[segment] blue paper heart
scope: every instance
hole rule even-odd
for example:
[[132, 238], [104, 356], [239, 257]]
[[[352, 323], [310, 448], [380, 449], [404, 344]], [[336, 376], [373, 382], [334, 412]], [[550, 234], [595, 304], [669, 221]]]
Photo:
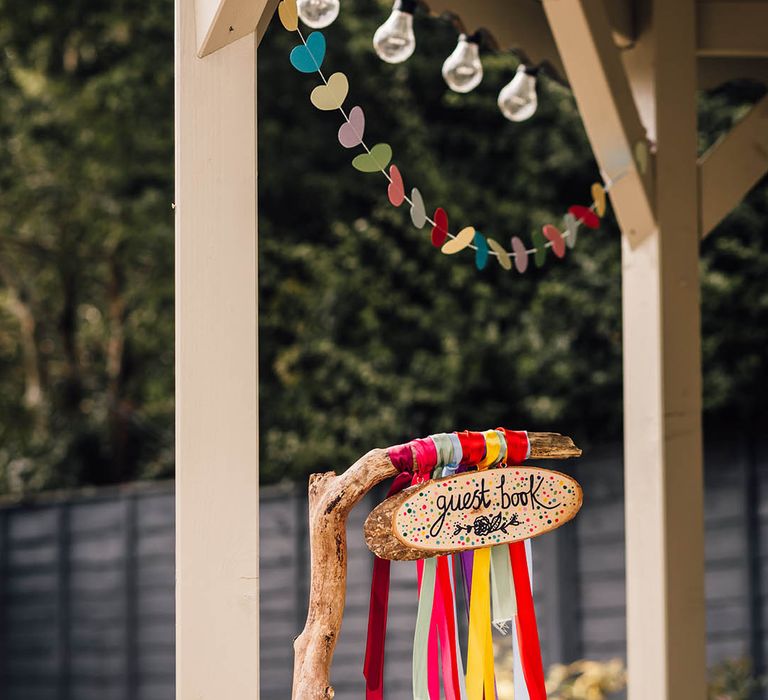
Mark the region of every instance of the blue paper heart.
[[483, 270], [486, 266], [489, 254], [489, 247], [486, 239], [484, 235], [478, 231], [475, 232], [473, 243], [476, 247], [475, 259], [475, 263], [478, 270]]
[[319, 71], [325, 56], [326, 48], [326, 41], [322, 32], [316, 31], [310, 34], [306, 40], [306, 45], [302, 44], [293, 48], [290, 54], [290, 63], [299, 71], [305, 73], [311, 73]]

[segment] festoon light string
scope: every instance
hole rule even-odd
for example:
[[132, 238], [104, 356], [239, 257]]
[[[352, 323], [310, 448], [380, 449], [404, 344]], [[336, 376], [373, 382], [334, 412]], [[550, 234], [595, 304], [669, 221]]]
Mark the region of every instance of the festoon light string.
[[[447, 700], [490, 700], [496, 697], [491, 622], [497, 618], [495, 609], [512, 624], [496, 626], [500, 631], [514, 630], [515, 665], [519, 667], [515, 680], [516, 691], [522, 699], [545, 700], [543, 669], [532, 592], [530, 540], [463, 552], [459, 555], [441, 555], [417, 562], [419, 602], [414, 635], [413, 664], [413, 697], [417, 700], [440, 700], [442, 690]], [[530, 456], [530, 444], [526, 432], [499, 428], [482, 432], [442, 433], [390, 448], [387, 455], [399, 472], [387, 496], [393, 495], [409, 484], [424, 483], [430, 479], [472, 469], [501, 468], [520, 463]], [[381, 700], [383, 696], [383, 675], [390, 562], [375, 558], [370, 603], [368, 637], [364, 670], [367, 700]], [[454, 568], [461, 565], [467, 586], [465, 598], [468, 604], [467, 669], [464, 675], [458, 632]], [[492, 579], [507, 575], [508, 586]]]
[[399, 208], [404, 202], [409, 205], [412, 222], [419, 230], [428, 223], [432, 226], [431, 243], [445, 254], [451, 255], [466, 249], [474, 250], [476, 267], [481, 270], [485, 268], [490, 257], [494, 257], [505, 270], [514, 268], [523, 274], [529, 266], [528, 258], [533, 254], [536, 267], [541, 267], [545, 263], [547, 251], [551, 249], [558, 258], [565, 257], [566, 247], [574, 248], [581, 225], [591, 229], [597, 229], [601, 218], [605, 215], [607, 204], [606, 193], [627, 173], [623, 171], [604, 182], [594, 182], [591, 188], [592, 201], [588, 206], [572, 205], [564, 216], [562, 229], [549, 222], [532, 234], [533, 246], [526, 246], [519, 236], [511, 236], [511, 251], [506, 250], [498, 241], [485, 235], [472, 226], [467, 226], [455, 233], [450, 230], [447, 212], [441, 207], [437, 207], [432, 216], [428, 216], [422, 195], [416, 187], [411, 188], [410, 196], [406, 193], [402, 175], [397, 165], [391, 163], [393, 153], [390, 144], [381, 141], [370, 147], [364, 139], [365, 125], [365, 114], [361, 106], [354, 106], [348, 111], [343, 107], [349, 91], [348, 77], [342, 72], [335, 72], [327, 78], [322, 70], [326, 49], [325, 34], [315, 30], [306, 37], [299, 27], [295, 0], [283, 0], [278, 7], [279, 18], [285, 28], [296, 33], [302, 43], [292, 48], [289, 61], [300, 72], [318, 74], [323, 84], [314, 88], [310, 96], [313, 105], [323, 111], [338, 111], [344, 119], [337, 136], [339, 141], [345, 148], [362, 147], [364, 152], [353, 158], [352, 165], [361, 172], [380, 172], [388, 181], [388, 197], [391, 204]]

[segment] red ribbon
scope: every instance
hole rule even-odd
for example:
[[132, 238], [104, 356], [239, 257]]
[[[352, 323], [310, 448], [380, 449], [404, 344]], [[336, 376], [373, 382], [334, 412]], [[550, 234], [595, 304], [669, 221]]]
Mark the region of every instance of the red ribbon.
[[510, 557], [511, 561], [517, 605], [517, 613], [516, 622], [523, 673], [528, 691], [531, 700], [547, 700], [537, 624], [528, 570], [524, 541], [518, 541], [509, 544]]
[[[366, 700], [383, 700], [383, 675], [390, 577], [390, 561], [375, 557], [374, 561], [370, 597], [367, 642], [363, 673], [366, 680]], [[394, 495], [410, 485], [413, 476], [404, 470], [394, 480], [389, 490], [387, 497]], [[392, 447], [389, 453], [394, 465], [399, 466], [392, 457]], [[398, 447], [406, 447], [409, 457], [411, 453], [408, 445]]]
[[485, 455], [486, 448], [485, 437], [481, 432], [468, 431], [456, 432], [461, 444], [463, 452], [462, 465], [474, 465], [480, 462]]
[[495, 429], [503, 432], [506, 440], [507, 448], [507, 456], [505, 460], [507, 464], [519, 464], [528, 458], [530, 446], [528, 435], [526, 431], [515, 431], [502, 428]]
[[442, 610], [442, 614], [437, 615], [438, 630], [442, 655], [442, 668], [444, 689], [447, 700], [460, 700], [460, 683], [457, 660], [456, 635], [455, 604], [451, 586], [449, 568], [451, 564], [450, 556], [438, 556], [437, 561], [437, 574], [435, 606], [435, 610]]
[[411, 445], [415, 453], [418, 472], [429, 476], [437, 464], [438, 455], [436, 446], [434, 442], [431, 438], [422, 438], [411, 441]]

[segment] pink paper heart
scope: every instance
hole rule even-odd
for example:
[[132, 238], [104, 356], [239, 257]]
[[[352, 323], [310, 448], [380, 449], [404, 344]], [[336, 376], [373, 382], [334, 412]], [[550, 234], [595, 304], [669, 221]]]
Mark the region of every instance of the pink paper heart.
[[565, 240], [558, 228], [550, 224], [543, 225], [542, 234], [551, 242], [553, 251], [558, 258], [564, 257], [566, 249]]
[[338, 139], [341, 145], [346, 148], [354, 148], [362, 143], [365, 126], [365, 116], [361, 106], [355, 106], [349, 111], [348, 120], [340, 126], [338, 133]]
[[389, 201], [393, 206], [398, 207], [402, 204], [405, 198], [404, 183], [400, 172], [396, 165], [392, 164], [389, 169], [389, 173], [391, 180], [387, 190]]

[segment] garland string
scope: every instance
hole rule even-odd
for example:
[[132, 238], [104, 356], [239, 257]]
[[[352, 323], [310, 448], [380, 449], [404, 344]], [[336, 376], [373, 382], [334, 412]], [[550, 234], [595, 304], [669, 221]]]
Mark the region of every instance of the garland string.
[[[344, 122], [352, 131], [358, 139], [358, 143], [378, 168], [379, 172], [384, 175], [390, 185], [394, 182], [392, 177], [381, 164], [365, 141], [363, 135], [356, 128], [342, 104], [336, 108], [342, 115]], [[329, 87], [329, 82], [301, 30], [297, 25], [295, 30], [314, 65], [317, 73], [325, 86]], [[443, 234], [449, 239], [454, 240], [457, 236], [449, 230], [445, 229], [431, 217], [425, 213], [425, 221]], [[603, 182], [603, 190], [606, 194], [610, 192], [614, 184], [626, 175], [626, 171], [623, 171], [616, 176]], [[519, 252], [528, 255], [536, 254], [540, 249], [535, 246]], [[404, 190], [402, 199], [413, 208], [414, 202]], [[490, 249], [487, 254], [497, 258], [501, 257], [497, 250]], [[511, 259], [517, 258], [518, 252], [503, 252]], [[572, 235], [568, 229], [559, 233], [564, 239]], [[543, 248], [553, 248], [554, 242], [550, 240], [543, 244]], [[593, 201], [588, 208], [592, 212], [596, 212], [596, 203]], [[473, 242], [464, 247], [477, 251], [477, 247]], [[581, 226], [581, 219], [576, 219], [576, 227]]]

